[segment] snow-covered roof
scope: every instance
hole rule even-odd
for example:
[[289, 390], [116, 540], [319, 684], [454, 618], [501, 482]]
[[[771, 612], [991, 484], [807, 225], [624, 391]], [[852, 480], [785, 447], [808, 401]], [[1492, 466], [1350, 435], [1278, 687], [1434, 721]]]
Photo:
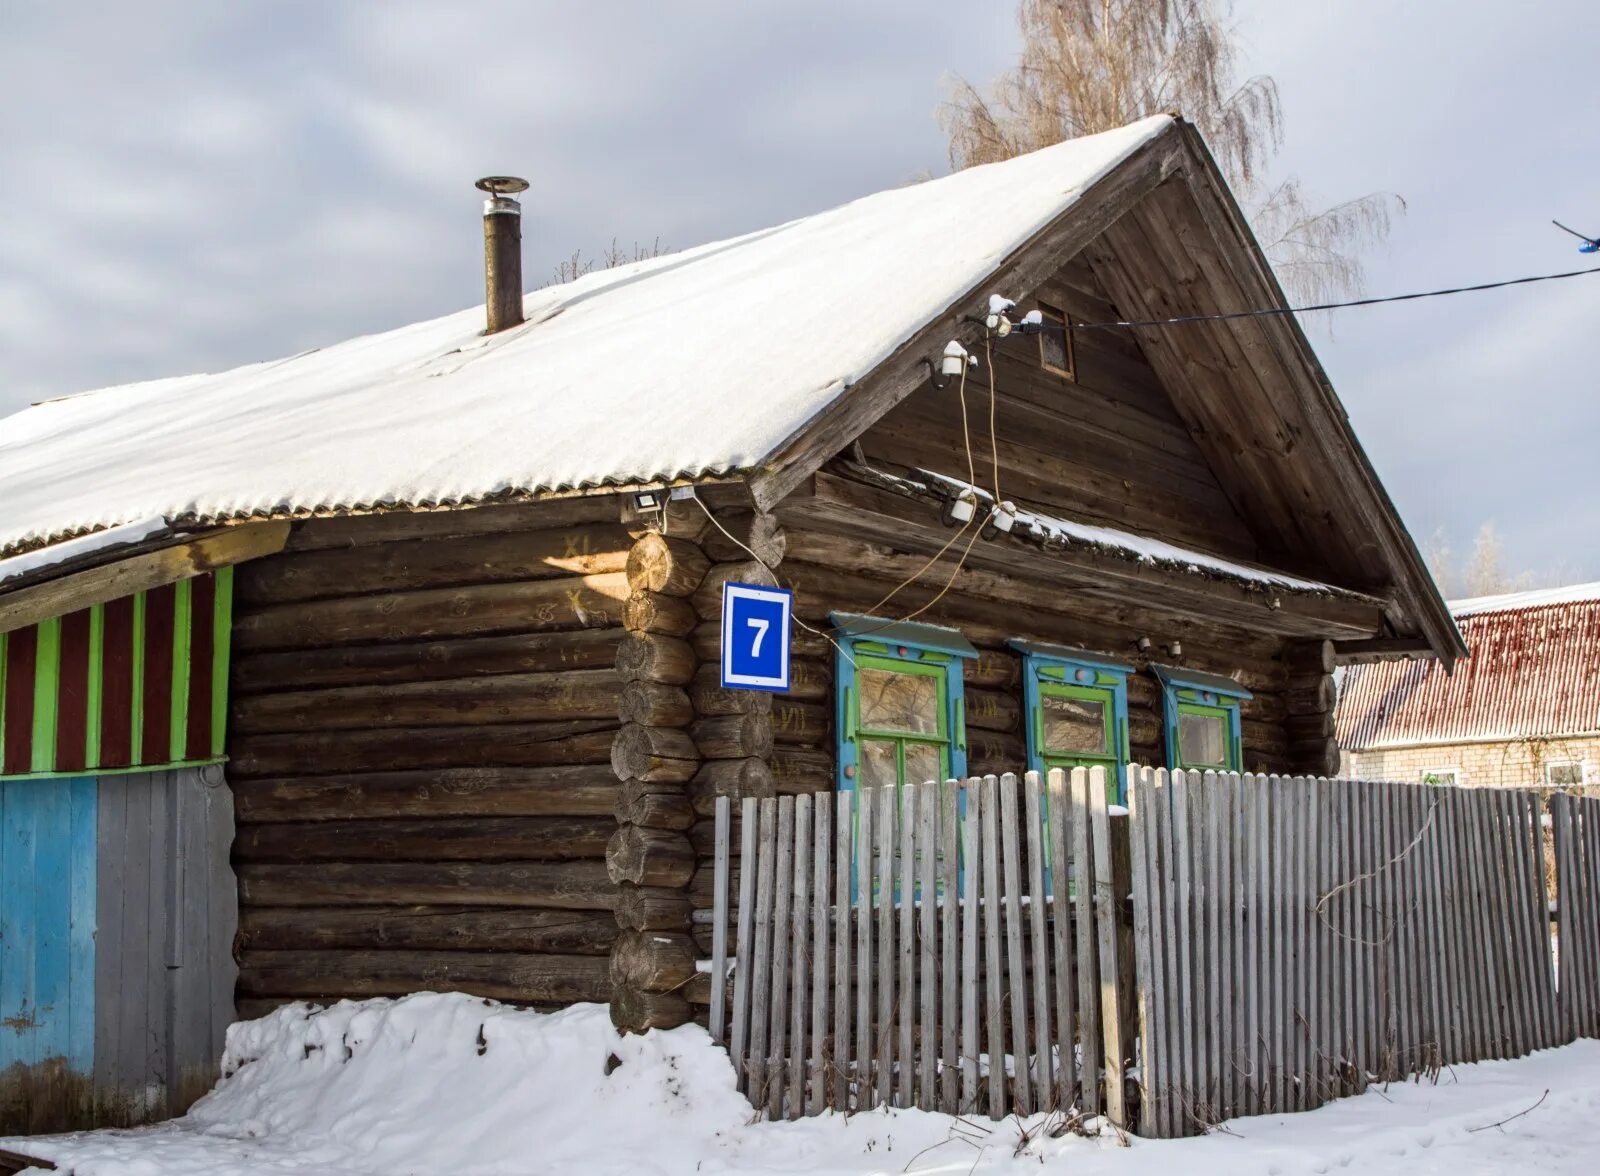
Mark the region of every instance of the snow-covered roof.
[[1453, 600], [1447, 603], [1451, 613], [1458, 618], [1485, 613], [1600, 600], [1600, 581], [1583, 584]]
[[1175, 123], [1159, 115], [1116, 131], [1071, 141], [1020, 158], [881, 193], [777, 227], [608, 271], [526, 295], [526, 324], [485, 338], [482, 308], [231, 371], [120, 386], [40, 404], [0, 422], [0, 554], [153, 517], [194, 524], [278, 513], [468, 502], [499, 495], [696, 477], [750, 470], [1067, 209], [1101, 176]]

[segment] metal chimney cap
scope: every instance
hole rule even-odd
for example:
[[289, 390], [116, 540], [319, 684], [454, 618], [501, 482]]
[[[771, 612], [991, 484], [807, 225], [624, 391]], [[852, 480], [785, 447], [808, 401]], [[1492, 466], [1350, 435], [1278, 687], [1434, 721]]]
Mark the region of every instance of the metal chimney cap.
[[511, 176], [488, 176], [475, 181], [475, 187], [480, 190], [498, 196], [513, 195], [529, 189], [529, 182], [523, 178]]

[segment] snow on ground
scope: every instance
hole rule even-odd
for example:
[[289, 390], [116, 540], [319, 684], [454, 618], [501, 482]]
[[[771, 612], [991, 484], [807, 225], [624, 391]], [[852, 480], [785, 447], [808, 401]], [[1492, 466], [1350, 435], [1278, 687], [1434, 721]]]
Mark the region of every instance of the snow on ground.
[[1031, 1140], [1016, 1154], [1022, 1126], [1015, 1119], [999, 1125], [913, 1111], [884, 1111], [787, 1123], [753, 1123], [724, 1054], [697, 1027], [622, 1039], [613, 1032], [604, 1006], [587, 1005], [543, 1016], [460, 995], [423, 994], [392, 1001], [344, 1002], [321, 1012], [297, 1005], [230, 1029], [223, 1081], [182, 1120], [152, 1128], [0, 1142], [51, 1159], [76, 1176], [300, 1176], [553, 1174], [810, 1173], [826, 1176], [920, 1173], [942, 1176], [1053, 1171], [1079, 1176], [1227, 1176], [1339, 1172], [1465, 1175], [1522, 1170], [1549, 1176], [1600, 1171], [1600, 1042], [1585, 1041], [1518, 1061], [1460, 1067], [1435, 1084], [1394, 1086], [1304, 1114], [1238, 1120], [1202, 1139], [1121, 1143], [1115, 1135]]

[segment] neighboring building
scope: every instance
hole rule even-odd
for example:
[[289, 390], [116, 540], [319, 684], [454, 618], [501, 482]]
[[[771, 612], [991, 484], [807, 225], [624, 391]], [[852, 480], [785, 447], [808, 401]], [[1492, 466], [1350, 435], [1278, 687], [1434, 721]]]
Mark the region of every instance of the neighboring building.
[[1583, 788], [1600, 794], [1600, 582], [1570, 587], [1461, 600], [1450, 605], [1470, 653], [1450, 673], [1432, 661], [1355, 665], [1344, 670], [1338, 706], [1338, 732], [1347, 774], [1365, 778], [1453, 783], [1465, 786]]
[[[0, 427], [0, 632], [91, 626], [125, 599], [234, 564], [231, 623], [205, 660], [163, 608], [159, 657], [210, 674], [208, 744], [166, 710], [166, 757], [221, 763], [236, 814], [238, 1012], [252, 1016], [283, 1002], [452, 988], [543, 1007], [604, 999], [624, 1029], [681, 1024], [707, 999], [694, 907], [708, 905], [713, 800], [1136, 758], [1148, 764], [1327, 774], [1335, 770], [1332, 670], [1337, 657], [1464, 654], [1456, 628], [1292, 315], [1061, 333], [1066, 326], [1285, 306], [1269, 268], [1194, 128], [1167, 117], [868, 198], [800, 221], [521, 296], [495, 282], [514, 265], [513, 202], [498, 195], [488, 208], [492, 334], [477, 310], [233, 371], [122, 387], [46, 402]], [[719, 688], [721, 584], [778, 580], [795, 593], [790, 689], [773, 695]], [[100, 761], [50, 758], [63, 736], [62, 708], [29, 711], [30, 754], [7, 758], [21, 804], [44, 805]], [[0, 956], [0, 1018], [35, 991], [60, 929], [30, 923], [33, 947]], [[0, 1035], [0, 1069], [48, 1064], [55, 1037]], [[61, 646], [8, 666], [44, 698]], [[1055, 334], [987, 325], [997, 293]], [[87, 871], [96, 843], [60, 834], [60, 855]], [[157, 949], [142, 941], [97, 944], [102, 961]], [[96, 1019], [120, 1016], [119, 993], [96, 988]], [[212, 960], [212, 982], [231, 984], [233, 960]]]

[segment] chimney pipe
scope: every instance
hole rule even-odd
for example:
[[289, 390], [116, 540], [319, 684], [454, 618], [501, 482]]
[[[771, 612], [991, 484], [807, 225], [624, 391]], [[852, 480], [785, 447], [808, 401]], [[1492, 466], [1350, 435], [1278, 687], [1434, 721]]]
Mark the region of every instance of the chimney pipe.
[[484, 241], [487, 321], [485, 334], [493, 334], [524, 322], [521, 264], [521, 205], [513, 196], [530, 187], [525, 179], [509, 176], [490, 176], [478, 180], [474, 186], [489, 194], [484, 203]]

